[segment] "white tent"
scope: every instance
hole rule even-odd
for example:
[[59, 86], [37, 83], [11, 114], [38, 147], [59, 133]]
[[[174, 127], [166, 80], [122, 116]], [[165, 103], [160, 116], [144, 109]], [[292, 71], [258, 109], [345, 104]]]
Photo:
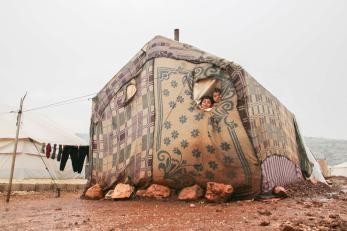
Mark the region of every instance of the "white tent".
[[[14, 179], [50, 178], [49, 174], [46, 169], [46, 165], [54, 179], [61, 179], [84, 178], [84, 171], [80, 174], [73, 172], [71, 161], [69, 158], [63, 172], [59, 170], [60, 162], [55, 159], [47, 158], [44, 153], [39, 153], [42, 143], [60, 144], [69, 145], [88, 145], [85, 141], [47, 118], [33, 111], [34, 112], [23, 112], [16, 158], [14, 175]], [[5, 179], [9, 178], [12, 159], [12, 155], [15, 141], [15, 133], [16, 129], [17, 113], [2, 113], [0, 116], [0, 179]], [[7, 106], [0, 105], [0, 112], [12, 111], [14, 109]]]
[[[308, 147], [304, 139], [301, 136], [301, 140], [306, 153], [309, 160], [313, 165], [312, 173], [310, 177], [312, 180], [312, 178], [324, 183], [326, 183], [326, 181], [322, 173], [321, 168], [310, 149]], [[302, 134], [300, 131], [300, 127], [299, 123], [297, 119], [295, 119], [295, 120], [297, 127], [298, 131], [299, 129], [300, 134]]]
[[337, 165], [332, 166], [330, 169], [330, 175], [333, 176], [343, 176], [347, 177], [347, 162], [342, 163]]

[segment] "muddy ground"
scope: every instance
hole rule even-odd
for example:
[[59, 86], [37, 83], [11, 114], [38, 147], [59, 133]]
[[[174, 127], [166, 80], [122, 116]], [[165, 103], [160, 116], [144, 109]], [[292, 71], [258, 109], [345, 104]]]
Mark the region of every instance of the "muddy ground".
[[171, 199], [167, 201], [145, 200], [121, 201], [110, 201], [106, 200], [94, 201], [80, 199], [80, 192], [72, 193], [62, 192], [60, 198], [54, 198], [52, 192], [19, 194], [12, 196], [10, 203], [5, 203], [3, 193], [0, 203], [0, 230], [123, 230], [249, 230], [347, 230], [347, 194], [341, 191], [341, 186], [347, 186], [347, 178], [331, 178], [334, 185], [330, 190], [321, 185], [303, 184], [289, 187], [289, 198], [276, 201], [256, 201], [250, 200], [216, 204], [207, 203], [203, 201], [191, 203], [178, 201]]

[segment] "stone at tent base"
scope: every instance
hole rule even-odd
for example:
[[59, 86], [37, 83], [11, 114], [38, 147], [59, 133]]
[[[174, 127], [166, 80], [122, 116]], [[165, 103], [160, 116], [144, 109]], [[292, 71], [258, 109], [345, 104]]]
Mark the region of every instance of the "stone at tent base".
[[134, 187], [128, 184], [126, 184], [120, 183], [116, 185], [111, 196], [112, 199], [122, 199], [129, 198], [132, 194], [134, 191]]
[[[159, 199], [167, 198], [170, 196], [171, 192], [170, 188], [168, 188], [168, 187], [156, 184], [151, 184], [144, 193], [140, 189], [137, 193], [137, 195], [143, 194], [142, 195], [142, 197], [145, 197]], [[142, 192], [139, 192], [140, 191]]]
[[286, 196], [287, 194], [287, 192], [285, 188], [281, 186], [275, 186], [273, 189], [273, 194], [277, 195]]
[[105, 196], [105, 199], [110, 200], [112, 199], [112, 196], [113, 190], [109, 190]]
[[140, 191], [139, 189], [136, 193], [136, 196], [139, 197], [144, 197], [144, 196], [146, 192], [146, 190], [142, 189]]
[[103, 194], [103, 192], [101, 186], [98, 184], [95, 185], [91, 187], [86, 191], [85, 196], [87, 199], [98, 200], [104, 197]]
[[189, 187], [184, 188], [179, 192], [178, 199], [181, 200], [189, 201], [190, 200], [196, 200], [203, 196], [204, 192], [202, 188], [198, 185], [194, 185]]
[[207, 184], [207, 188], [205, 196], [206, 199], [211, 202], [223, 202], [227, 200], [233, 192], [234, 191], [232, 186], [220, 183], [212, 182], [208, 182]]

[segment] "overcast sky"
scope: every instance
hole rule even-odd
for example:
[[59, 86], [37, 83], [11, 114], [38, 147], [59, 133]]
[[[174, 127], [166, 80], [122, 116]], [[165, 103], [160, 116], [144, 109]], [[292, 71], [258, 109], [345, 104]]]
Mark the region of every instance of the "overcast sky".
[[[293, 1], [211, 1], [193, 0], [157, 1], [60, 1], [34, 0], [28, 1], [0, 0], [0, 104], [4, 104], [17, 106], [22, 95], [28, 91], [25, 107], [30, 108], [92, 93], [99, 91], [111, 78], [145, 43], [156, 35], [161, 35], [172, 38], [174, 28], [180, 28], [180, 40], [213, 54], [236, 62], [241, 65], [295, 114], [301, 124], [303, 134], [307, 136], [347, 139], [347, 1], [341, 0], [327, 1]], [[85, 101], [39, 111], [74, 132], [88, 132], [89, 128], [91, 101]]]

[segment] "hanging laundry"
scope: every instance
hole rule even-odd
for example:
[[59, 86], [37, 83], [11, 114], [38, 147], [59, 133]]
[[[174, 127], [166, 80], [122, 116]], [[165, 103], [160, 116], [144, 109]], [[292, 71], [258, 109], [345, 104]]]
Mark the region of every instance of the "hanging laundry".
[[42, 143], [41, 148], [40, 152], [41, 150], [41, 153], [45, 153], [45, 151], [46, 143]]
[[53, 146], [53, 150], [51, 155], [51, 159], [55, 159], [56, 154], [57, 144], [54, 144]]
[[47, 158], [49, 158], [51, 153], [52, 147], [51, 149], [51, 145], [49, 142], [46, 146], [46, 151], [45, 149], [46, 153], [45, 153]]
[[60, 161], [61, 159], [63, 149], [63, 145], [59, 144], [58, 153], [57, 157], [57, 161]]
[[63, 171], [65, 168], [66, 163], [69, 157], [69, 155], [72, 163], [73, 171], [76, 172], [78, 171], [78, 147], [76, 146], [64, 145], [64, 146], [61, 159], [60, 166], [60, 171]]
[[87, 155], [87, 161], [89, 157], [89, 146], [79, 146], [78, 153], [78, 173], [81, 173], [83, 168], [84, 160], [85, 162], [85, 158]]

